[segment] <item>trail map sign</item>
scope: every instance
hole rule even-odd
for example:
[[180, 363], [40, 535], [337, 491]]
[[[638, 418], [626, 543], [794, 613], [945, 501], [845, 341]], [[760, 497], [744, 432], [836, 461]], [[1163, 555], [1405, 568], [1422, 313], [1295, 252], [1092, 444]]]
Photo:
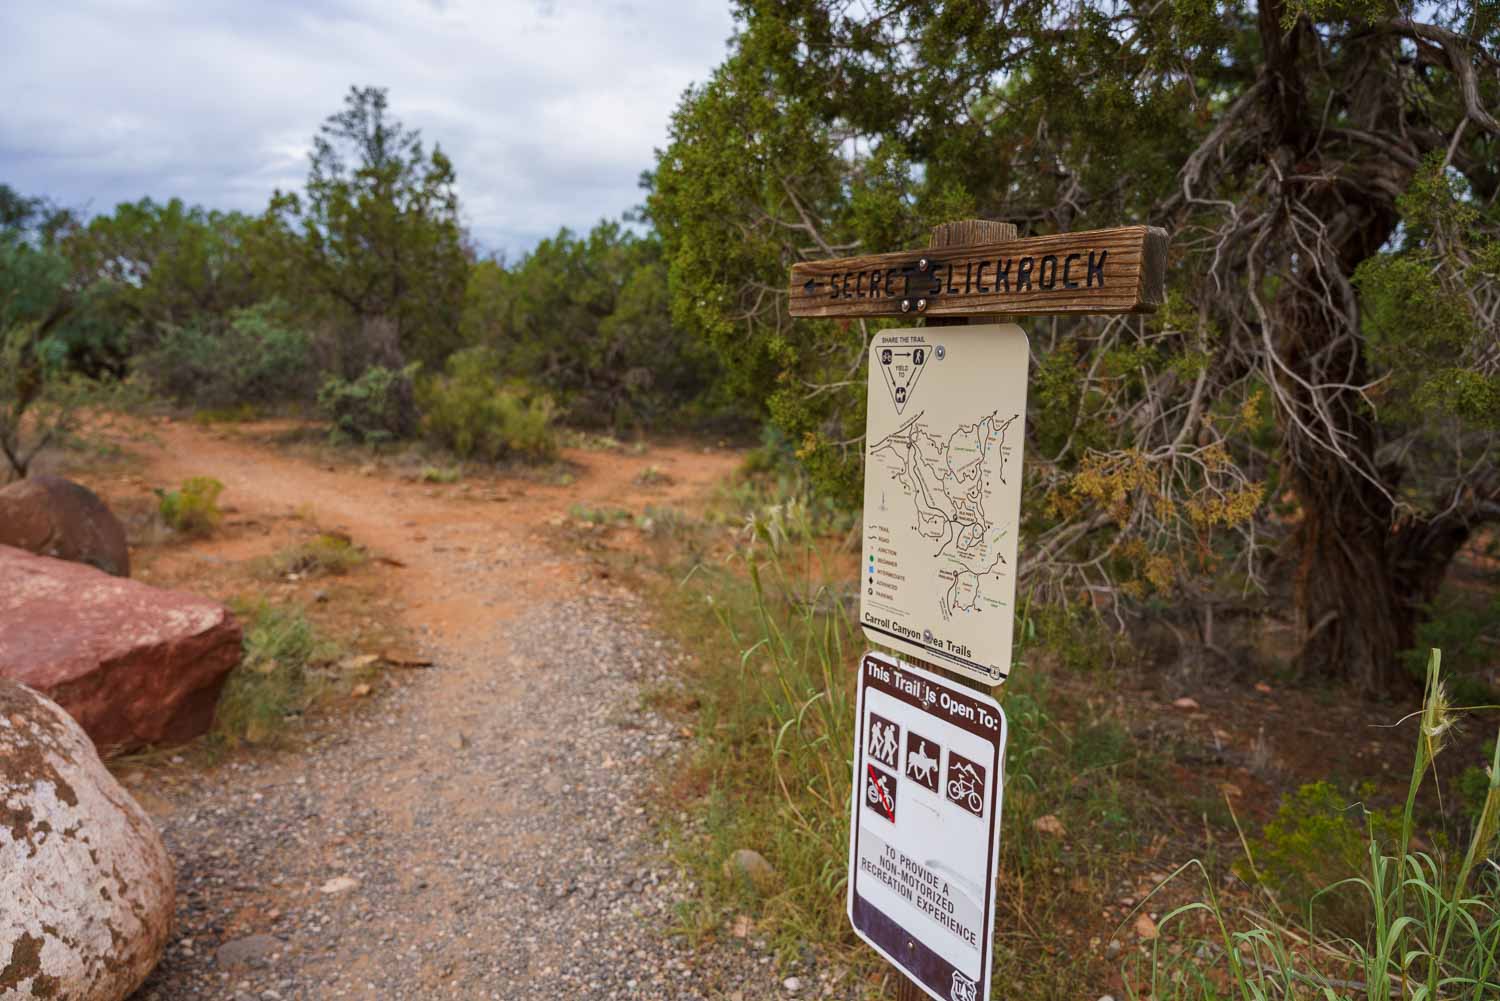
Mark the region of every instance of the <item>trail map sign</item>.
[[869, 360], [861, 602], [861, 621], [868, 640], [990, 685], [1006, 678], [1011, 656], [1028, 354], [1027, 336], [1014, 324], [886, 330], [873, 336]]
[[932, 997], [944, 1001], [983, 1001], [988, 998], [994, 905], [994, 875], [998, 849], [1006, 721], [996, 701], [882, 654], [870, 653], [862, 661], [858, 691], [858, 735], [851, 820], [848, 913], [856, 933]]

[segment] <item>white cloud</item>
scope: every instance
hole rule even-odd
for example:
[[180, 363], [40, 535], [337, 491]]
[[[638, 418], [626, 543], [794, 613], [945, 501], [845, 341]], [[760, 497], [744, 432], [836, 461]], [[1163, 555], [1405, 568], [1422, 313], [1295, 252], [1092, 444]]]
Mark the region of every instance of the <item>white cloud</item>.
[[444, 148], [455, 162], [466, 217], [483, 246], [513, 254], [564, 224], [579, 230], [638, 203], [637, 179], [665, 139], [669, 115], [687, 85], [704, 80], [720, 60], [732, 26], [727, 2], [577, 2], [573, 0], [393, 0], [367, 4], [346, 0], [259, 0], [253, 3], [95, 0], [63, 6], [41, 0], [8, 0], [0, 12], [0, 180], [27, 194], [45, 194], [68, 206], [107, 210], [119, 201], [177, 196], [216, 208], [260, 209], [273, 189], [301, 185], [310, 138], [352, 85], [387, 86], [395, 116]]

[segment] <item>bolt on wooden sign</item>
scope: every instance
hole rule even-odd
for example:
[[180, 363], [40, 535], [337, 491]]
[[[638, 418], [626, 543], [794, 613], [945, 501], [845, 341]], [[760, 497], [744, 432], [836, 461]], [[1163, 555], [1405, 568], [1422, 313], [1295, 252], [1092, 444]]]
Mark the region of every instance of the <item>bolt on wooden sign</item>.
[[1167, 243], [1166, 231], [1141, 225], [913, 252], [895, 253], [795, 264], [791, 270], [790, 314], [795, 317], [866, 317], [916, 315], [940, 316], [1012, 314], [1113, 314], [1151, 312], [1163, 302]]
[[860, 672], [847, 908], [854, 931], [932, 997], [945, 1001], [975, 1001], [988, 998], [1006, 723], [1003, 712], [994, 700], [883, 654], [866, 654]]

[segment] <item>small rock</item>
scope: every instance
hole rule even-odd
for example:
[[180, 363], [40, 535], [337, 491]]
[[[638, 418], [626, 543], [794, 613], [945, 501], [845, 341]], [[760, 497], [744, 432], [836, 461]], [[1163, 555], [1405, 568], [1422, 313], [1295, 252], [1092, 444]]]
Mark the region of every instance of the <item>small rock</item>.
[[787, 977], [783, 982], [783, 986], [788, 993], [795, 993], [801, 989], [802, 985], [800, 978], [795, 976]]
[[734, 851], [724, 864], [725, 875], [732, 879], [737, 877], [745, 881], [757, 892], [764, 893], [773, 889], [778, 881], [778, 874], [772, 865], [759, 853], [751, 849], [744, 848]]
[[1066, 834], [1065, 828], [1061, 821], [1054, 815], [1048, 814], [1037, 818], [1033, 823], [1034, 829], [1040, 833], [1055, 836], [1062, 836]]
[[1264, 682], [1258, 682], [1253, 686], [1258, 693], [1269, 695], [1273, 693], [1273, 687]]
[[1175, 699], [1172, 705], [1176, 708], [1186, 710], [1196, 710], [1200, 708], [1200, 704], [1191, 697], [1186, 696]]
[[353, 890], [359, 886], [359, 880], [349, 876], [338, 876], [327, 881], [319, 888], [323, 894], [333, 895], [341, 894]]
[[754, 925], [752, 919], [745, 915], [740, 915], [735, 918], [732, 927], [732, 932], [735, 937], [741, 939], [748, 938], [753, 930]]
[[371, 666], [380, 660], [380, 656], [375, 654], [366, 654], [346, 658], [340, 661], [338, 665], [341, 670], [357, 670]]
[[1111, 939], [1106, 945], [1105, 951], [1107, 956], [1113, 957], [1120, 952], [1122, 947], [1121, 942], [1117, 939]]
[[369, 696], [372, 691], [372, 687], [367, 683], [361, 683], [354, 686], [351, 691], [351, 696], [355, 698], [363, 698]]
[[282, 943], [271, 935], [255, 934], [225, 942], [215, 951], [215, 963], [220, 967], [231, 967], [260, 964], [280, 950]]
[[1156, 923], [1149, 914], [1142, 913], [1137, 918], [1134, 924], [1134, 930], [1139, 937], [1145, 940], [1150, 940], [1156, 938], [1158, 934], [1158, 928]]

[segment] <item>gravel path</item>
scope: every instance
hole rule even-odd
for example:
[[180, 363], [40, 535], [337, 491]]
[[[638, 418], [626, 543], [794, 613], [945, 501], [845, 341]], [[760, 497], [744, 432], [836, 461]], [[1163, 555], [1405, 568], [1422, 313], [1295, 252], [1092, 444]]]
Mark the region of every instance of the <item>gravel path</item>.
[[[322, 530], [338, 529], [390, 558], [377, 572], [391, 574], [392, 613], [419, 636], [433, 668], [398, 672], [356, 711], [314, 718], [300, 732], [296, 751], [236, 753], [210, 769], [179, 758], [160, 768], [124, 769], [127, 784], [157, 820], [179, 869], [178, 930], [162, 964], [131, 1001], [369, 999], [691, 998], [732, 1001], [828, 996], [814, 977], [778, 966], [752, 936], [692, 950], [672, 933], [674, 907], [693, 891], [675, 872], [654, 829], [653, 788], [685, 743], [672, 724], [643, 708], [642, 687], [673, 672], [675, 647], [643, 628], [640, 600], [556, 542], [571, 505], [692, 503], [735, 467], [733, 454], [663, 447], [641, 455], [569, 454], [582, 473], [571, 485], [510, 484], [478, 491], [437, 491], [290, 457], [252, 442], [177, 424], [162, 424], [146, 475], [152, 483], [210, 474], [223, 481], [241, 519], [276, 525], [290, 513], [314, 508]], [[248, 532], [196, 547], [213, 558], [238, 561], [257, 556], [268, 540]], [[668, 468], [671, 486], [641, 488], [641, 469]]]
[[175, 807], [162, 826], [180, 870], [179, 938], [137, 999], [466, 998], [752, 998], [792, 996], [768, 957], [750, 944], [694, 953], [669, 934], [673, 904], [686, 892], [652, 835], [646, 800], [658, 768], [679, 749], [680, 738], [665, 720], [641, 708], [640, 686], [670, 671], [670, 647], [631, 623], [641, 618], [632, 598], [616, 593], [549, 605], [543, 613], [498, 623], [484, 650], [510, 650], [498, 658], [433, 649], [439, 664], [364, 714], [318, 727], [308, 752], [232, 763], [172, 793]]

